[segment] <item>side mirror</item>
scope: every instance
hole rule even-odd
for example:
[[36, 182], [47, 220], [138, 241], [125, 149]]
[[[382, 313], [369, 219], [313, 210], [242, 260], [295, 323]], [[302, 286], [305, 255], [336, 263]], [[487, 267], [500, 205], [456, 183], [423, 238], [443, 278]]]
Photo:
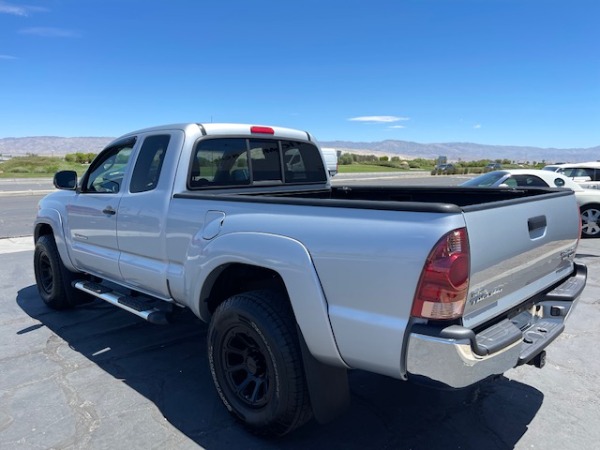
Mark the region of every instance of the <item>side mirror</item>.
[[58, 189], [67, 190], [75, 190], [77, 186], [77, 172], [70, 170], [63, 170], [65, 171], [60, 171], [55, 174], [53, 181], [54, 186]]

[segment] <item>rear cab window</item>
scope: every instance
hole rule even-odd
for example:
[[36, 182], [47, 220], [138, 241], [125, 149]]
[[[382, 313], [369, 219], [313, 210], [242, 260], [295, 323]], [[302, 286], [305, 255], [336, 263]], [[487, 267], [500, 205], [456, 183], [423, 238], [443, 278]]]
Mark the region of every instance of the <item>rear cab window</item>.
[[328, 181], [320, 151], [314, 144], [281, 139], [253, 138], [208, 138], [199, 141], [193, 151], [188, 180], [188, 188], [192, 190], [198, 189], [249, 186], [282, 185], [316, 183], [322, 183]]

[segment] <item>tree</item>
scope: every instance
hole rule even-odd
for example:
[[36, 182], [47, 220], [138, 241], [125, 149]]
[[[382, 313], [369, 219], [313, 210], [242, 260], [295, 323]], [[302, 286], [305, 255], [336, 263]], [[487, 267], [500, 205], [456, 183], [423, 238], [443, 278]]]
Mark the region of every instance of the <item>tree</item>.
[[352, 155], [348, 153], [343, 153], [338, 159], [338, 164], [341, 165], [351, 165], [354, 161], [353, 155]]

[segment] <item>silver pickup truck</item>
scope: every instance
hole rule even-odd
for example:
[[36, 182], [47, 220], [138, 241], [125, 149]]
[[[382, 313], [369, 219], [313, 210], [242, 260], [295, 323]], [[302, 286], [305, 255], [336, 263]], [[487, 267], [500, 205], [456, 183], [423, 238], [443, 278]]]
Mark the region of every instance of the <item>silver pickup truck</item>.
[[334, 417], [349, 404], [347, 369], [361, 369], [400, 379], [460, 389], [525, 363], [543, 367], [546, 347], [563, 331], [565, 321], [586, 284], [586, 267], [573, 263], [581, 227], [573, 191], [553, 189], [490, 189], [455, 187], [332, 187], [317, 143], [309, 133], [285, 128], [245, 125], [192, 123], [151, 128], [129, 133], [106, 146], [79, 181], [75, 172], [57, 172], [54, 184], [59, 190], [41, 200], [35, 224], [34, 269], [40, 296], [49, 307], [62, 310], [97, 297], [156, 324], [168, 323], [174, 309], [186, 307], [208, 324], [208, 360], [218, 395], [231, 413], [256, 433], [284, 435], [313, 417], [323, 423]]

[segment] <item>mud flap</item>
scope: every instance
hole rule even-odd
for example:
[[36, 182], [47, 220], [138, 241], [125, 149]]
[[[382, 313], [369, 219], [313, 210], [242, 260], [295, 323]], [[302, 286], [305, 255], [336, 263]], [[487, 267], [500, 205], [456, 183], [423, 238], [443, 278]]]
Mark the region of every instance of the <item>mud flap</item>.
[[310, 353], [300, 329], [298, 327], [298, 333], [302, 354], [307, 385], [312, 408], [315, 420], [322, 424], [330, 422], [343, 413], [348, 407], [350, 403], [350, 397], [347, 370], [343, 368], [336, 367], [324, 364], [319, 361]]

